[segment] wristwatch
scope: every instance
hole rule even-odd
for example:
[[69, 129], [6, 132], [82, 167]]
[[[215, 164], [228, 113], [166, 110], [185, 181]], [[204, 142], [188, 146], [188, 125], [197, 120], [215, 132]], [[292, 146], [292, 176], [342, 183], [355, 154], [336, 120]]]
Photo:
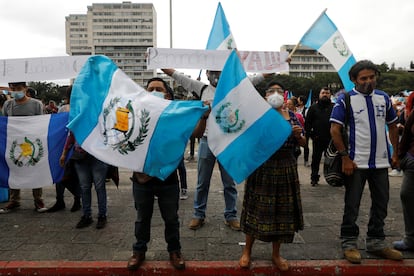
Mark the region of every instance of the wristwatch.
[[345, 150], [341, 150], [343, 151], [339, 151], [338, 154], [341, 156], [348, 156], [348, 152]]

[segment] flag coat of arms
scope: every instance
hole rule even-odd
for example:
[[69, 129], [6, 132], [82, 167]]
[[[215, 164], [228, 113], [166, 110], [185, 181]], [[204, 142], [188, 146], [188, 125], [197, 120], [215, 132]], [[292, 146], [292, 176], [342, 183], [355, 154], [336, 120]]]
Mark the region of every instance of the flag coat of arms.
[[27, 188], [39, 188], [51, 185], [61, 180], [63, 173], [63, 169], [59, 164], [59, 159], [62, 153], [67, 134], [66, 124], [68, 123], [68, 112], [55, 114], [31, 116], [22, 116], [0, 117], [0, 186], [16, 189]]
[[233, 50], [228, 59], [222, 71], [213, 102], [212, 110], [207, 123], [208, 130], [208, 143], [211, 150], [228, 173], [237, 183], [241, 183], [245, 179], [256, 169], [273, 155], [283, 144], [291, 132], [291, 125], [260, 96], [248, 78], [239, 58], [235, 50]]
[[219, 1], [211, 31], [209, 36], [208, 41], [206, 48], [208, 50], [230, 50], [236, 48], [236, 44], [230, 29], [229, 23], [228, 23], [222, 7]]
[[354, 86], [348, 75], [349, 70], [356, 61], [340, 32], [332, 21], [326, 14], [325, 10], [300, 40], [300, 44], [307, 46], [316, 50], [326, 57], [336, 70], [341, 79], [345, 89], [347, 91], [351, 90]]
[[93, 56], [88, 59], [75, 81], [72, 90], [69, 128], [82, 148], [97, 158], [109, 164], [154, 176], [164, 180], [176, 169], [183, 156], [186, 145], [198, 120], [207, 109], [201, 101], [173, 101], [162, 99], [152, 95], [132, 80], [107, 57], [103, 56]]

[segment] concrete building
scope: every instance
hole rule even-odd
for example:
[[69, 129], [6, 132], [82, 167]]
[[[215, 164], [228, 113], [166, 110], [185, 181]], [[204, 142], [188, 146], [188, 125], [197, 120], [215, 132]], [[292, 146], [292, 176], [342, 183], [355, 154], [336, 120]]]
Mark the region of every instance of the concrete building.
[[[313, 77], [315, 73], [319, 73], [336, 72], [335, 68], [332, 65], [326, 58], [315, 50], [311, 48], [304, 46], [299, 46], [294, 53], [289, 67], [289, 75], [300, 77]], [[286, 51], [290, 53], [296, 45], [281, 45], [281, 51]]]
[[141, 3], [123, 2], [121, 3], [100, 3], [87, 6], [87, 14], [72, 14], [66, 17], [65, 25], [66, 33], [66, 52], [70, 55], [91, 55], [100, 54], [105, 55], [112, 59], [117, 65], [122, 70], [136, 82], [141, 86], [145, 86], [147, 80], [156, 75], [156, 70], [146, 70], [146, 62], [145, 53], [148, 47], [156, 47], [157, 43], [157, 18], [153, 3]]

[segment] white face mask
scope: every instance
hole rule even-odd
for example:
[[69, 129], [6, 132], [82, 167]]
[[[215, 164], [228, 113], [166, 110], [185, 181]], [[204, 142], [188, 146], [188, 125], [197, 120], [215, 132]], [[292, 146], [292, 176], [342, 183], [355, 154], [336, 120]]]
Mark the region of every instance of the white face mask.
[[164, 99], [165, 99], [165, 94], [162, 92], [154, 91], [150, 93], [152, 94], [151, 95]]
[[25, 95], [25, 92], [23, 91], [14, 91], [12, 92], [11, 93], [12, 97], [13, 97], [18, 100], [23, 99]]
[[279, 108], [283, 105], [284, 101], [284, 97], [278, 93], [275, 93], [267, 97], [267, 102], [274, 108]]

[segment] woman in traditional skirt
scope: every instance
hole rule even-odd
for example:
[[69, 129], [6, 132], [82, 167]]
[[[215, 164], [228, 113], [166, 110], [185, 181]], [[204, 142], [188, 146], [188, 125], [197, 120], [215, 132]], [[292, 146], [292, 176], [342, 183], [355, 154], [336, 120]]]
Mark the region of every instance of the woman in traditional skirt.
[[273, 251], [272, 254], [272, 261], [281, 271], [285, 271], [289, 269], [289, 265], [286, 259], [280, 257], [280, 247], [281, 243], [292, 243], [296, 231], [302, 230], [304, 225], [303, 220], [299, 181], [297, 169], [297, 163], [294, 153], [295, 145], [305, 146], [306, 140], [303, 134], [303, 129], [294, 113], [287, 110], [284, 106], [284, 90], [282, 85], [275, 82], [271, 82], [266, 91], [266, 99], [292, 126], [292, 132], [280, 149], [274, 153], [271, 157], [254, 172], [249, 176], [246, 182], [242, 213], [241, 216], [241, 230], [246, 234], [246, 244], [243, 250], [239, 263], [240, 267], [245, 268], [249, 268], [251, 263], [251, 253], [253, 244], [256, 239], [266, 242], [272, 242]]

